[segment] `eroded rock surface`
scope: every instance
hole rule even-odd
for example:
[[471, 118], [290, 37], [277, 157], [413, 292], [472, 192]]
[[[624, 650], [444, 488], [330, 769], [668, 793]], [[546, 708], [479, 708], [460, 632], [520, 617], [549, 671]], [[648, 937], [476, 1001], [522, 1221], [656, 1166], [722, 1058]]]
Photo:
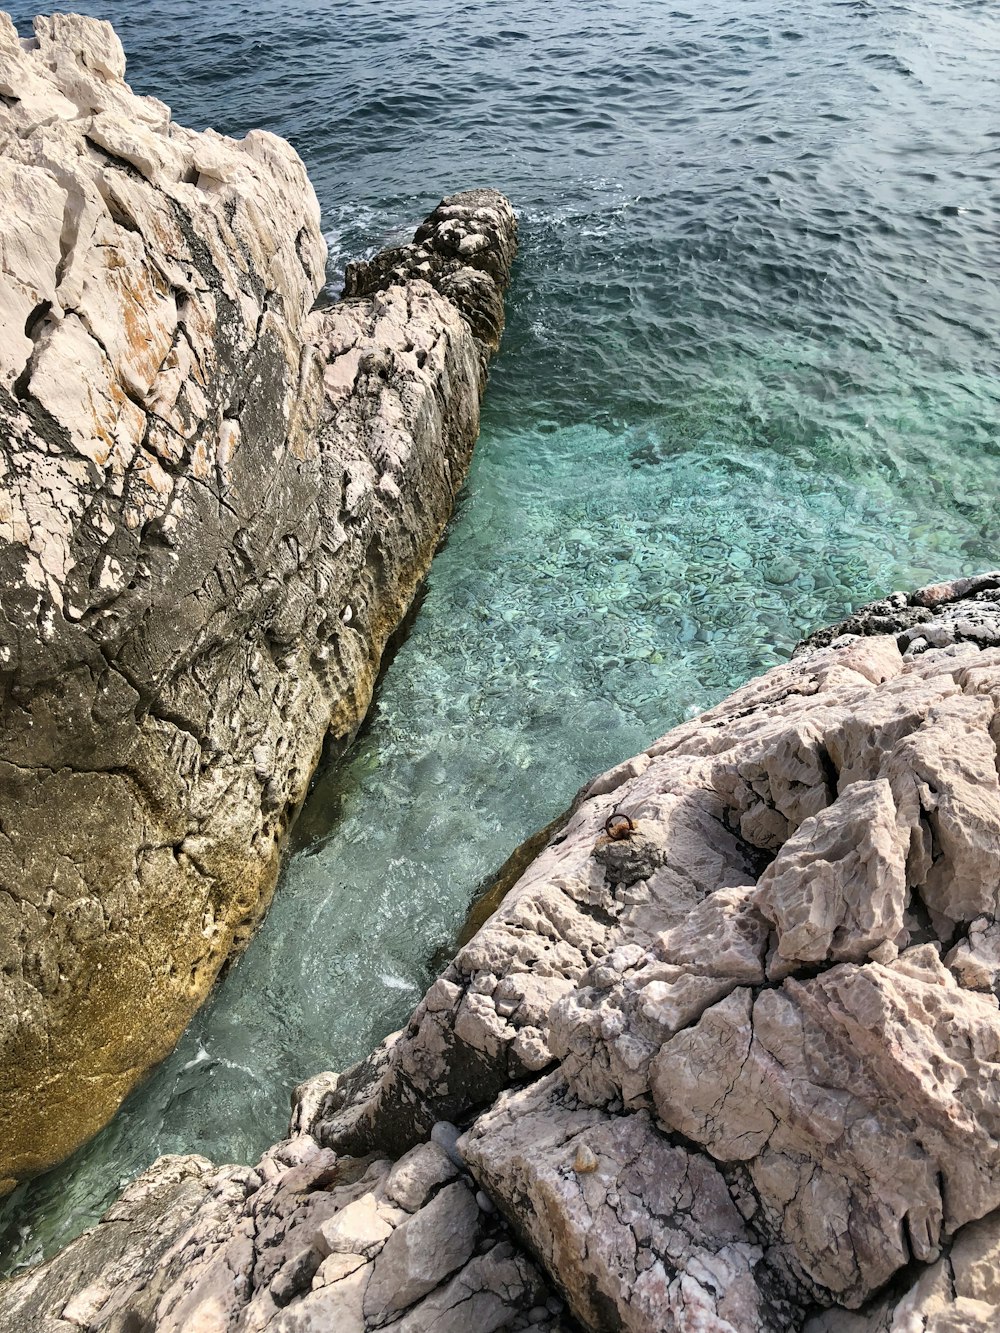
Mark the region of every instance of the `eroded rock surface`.
[[1000, 1325], [1000, 1215], [996, 1214], [963, 1228], [943, 1258], [926, 1268], [903, 1290], [875, 1302], [864, 1313], [854, 1314], [839, 1310], [826, 1312], [806, 1322], [804, 1333], [993, 1333]]
[[281, 837], [302, 800], [324, 742], [349, 739], [368, 705], [382, 649], [425, 572], [465, 472], [477, 428], [486, 361], [498, 343], [517, 223], [501, 195], [480, 191], [446, 200], [424, 225], [417, 248], [394, 253], [395, 273], [355, 274], [348, 301], [314, 311], [326, 263], [316, 200], [298, 156], [275, 136], [255, 131], [239, 142], [177, 126], [162, 102], [134, 95], [124, 81], [124, 53], [109, 24], [62, 14], [36, 21], [34, 38], [20, 40], [8, 16], [0, 18], [0, 700], [0, 1191], [60, 1159], [101, 1125], [143, 1073], [169, 1050], [227, 958], [251, 933], [272, 892]]
[[130, 1333], [156, 1329], [164, 1333], [331, 1333], [375, 1333], [496, 1333], [533, 1328], [542, 1333], [572, 1333], [560, 1315], [564, 1302], [551, 1291], [537, 1265], [512, 1242], [505, 1224], [468, 1176], [433, 1144], [425, 1144], [394, 1165], [383, 1158], [340, 1159], [305, 1135], [275, 1146], [256, 1167], [213, 1168], [204, 1158], [165, 1158], [134, 1182], [101, 1222], [48, 1265], [0, 1292], [0, 1333], [67, 1333], [81, 1328]]
[[[722, 1328], [795, 1328], [818, 1306], [862, 1307], [885, 1286], [935, 1261], [973, 1224], [1000, 1209], [1000, 1011], [994, 989], [1000, 961], [996, 922], [1000, 877], [1000, 787], [997, 772], [1000, 635], [972, 640], [965, 628], [995, 584], [989, 576], [909, 598], [947, 608], [939, 619], [923, 620], [939, 644], [846, 634], [763, 676], [589, 786], [566, 825], [427, 995], [409, 1023], [360, 1066], [301, 1089], [297, 1124], [333, 1149], [363, 1152], [382, 1142], [399, 1152], [437, 1119], [474, 1121], [464, 1146], [473, 1169], [561, 1284], [577, 1317], [590, 1328], [698, 1327], [691, 1312], [678, 1314], [665, 1295], [691, 1281], [682, 1266], [664, 1267], [656, 1312], [646, 1315], [636, 1245], [662, 1263], [667, 1252], [655, 1229], [665, 1214], [650, 1190], [640, 1190], [627, 1237], [593, 1281], [567, 1260], [559, 1238], [589, 1234], [578, 1192], [569, 1187], [560, 1118], [596, 1114], [620, 1131], [641, 1121], [654, 1141], [715, 1170], [740, 1216], [743, 1232], [725, 1234], [746, 1258], [742, 1280], [751, 1304]], [[539, 1087], [502, 1093], [556, 1067], [559, 1106], [535, 1117]], [[604, 831], [611, 814], [627, 815], [635, 827], [622, 837]], [[603, 1237], [617, 1225], [605, 1211], [592, 1233]]]
[[[20, 1333], [26, 1302], [95, 1330], [132, 1328], [451, 1329], [459, 1308], [481, 1311], [483, 1329], [557, 1319], [600, 1333], [986, 1333], [1000, 1318], [1000, 922], [1000, 783], [997, 762], [1000, 644], [974, 641], [953, 627], [953, 641], [902, 645], [894, 635], [844, 635], [775, 669], [590, 784], [546, 847], [427, 994], [407, 1026], [351, 1071], [321, 1075], [297, 1090], [292, 1139], [264, 1160], [239, 1203], [229, 1204], [247, 1169], [223, 1168], [209, 1201], [185, 1177], [183, 1207], [199, 1210], [184, 1249], [169, 1249], [154, 1229], [148, 1262], [123, 1251], [115, 1213], [42, 1271], [0, 1290], [0, 1330]], [[126, 1307], [87, 1278], [89, 1249], [108, 1227], [111, 1261], [140, 1323], [114, 1323]], [[293, 1236], [279, 1197], [286, 1179], [307, 1222]], [[961, 594], [946, 597], [946, 626], [961, 626]], [[159, 1167], [176, 1193], [185, 1170], [169, 1159]], [[270, 1209], [285, 1228], [270, 1257]], [[545, 1282], [568, 1304], [558, 1316]], [[178, 1208], [168, 1191], [167, 1230]]]
[[994, 571], [967, 578], [939, 583], [910, 592], [897, 591], [885, 598], [862, 607], [842, 622], [816, 631], [800, 645], [798, 652], [826, 646], [845, 635], [893, 635], [901, 650], [912, 654], [958, 642], [970, 642], [983, 646], [995, 645], [1000, 634], [1000, 572]]
[[706, 1156], [669, 1143], [646, 1112], [612, 1114], [580, 1104], [558, 1072], [523, 1090], [506, 1093], [474, 1124], [461, 1144], [471, 1169], [487, 1190], [503, 1202], [530, 1246], [567, 1294], [571, 1308], [587, 1328], [618, 1328], [638, 1333], [702, 1328], [756, 1333], [783, 1325], [787, 1309], [775, 1308], [756, 1277], [764, 1251], [749, 1241], [745, 1224], [718, 1170]]

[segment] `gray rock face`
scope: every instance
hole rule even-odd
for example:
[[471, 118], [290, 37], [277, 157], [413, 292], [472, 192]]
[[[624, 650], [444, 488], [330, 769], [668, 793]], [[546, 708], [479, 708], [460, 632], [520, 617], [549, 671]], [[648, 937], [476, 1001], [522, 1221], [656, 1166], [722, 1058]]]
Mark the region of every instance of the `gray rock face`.
[[375, 1333], [490, 1333], [534, 1327], [542, 1333], [571, 1333], [545, 1303], [560, 1307], [537, 1266], [511, 1242], [501, 1218], [478, 1209], [467, 1177], [434, 1187], [411, 1211], [398, 1206], [391, 1194], [395, 1173], [386, 1159], [340, 1160], [305, 1135], [275, 1146], [255, 1168], [213, 1168], [201, 1158], [164, 1158], [137, 1180], [104, 1219], [48, 1265], [0, 1291], [0, 1333], [70, 1333], [81, 1328], [127, 1333], [156, 1329], [162, 1333]]
[[367, 709], [382, 650], [424, 574], [469, 463], [488, 358], [498, 343], [517, 223], [502, 196], [481, 191], [445, 201], [423, 227], [419, 244], [351, 275], [349, 300], [317, 312], [325, 261], [317, 204], [301, 162], [285, 142], [256, 131], [241, 142], [176, 126], [166, 106], [129, 90], [121, 46], [109, 25], [69, 15], [36, 20], [34, 40], [20, 41], [7, 15], [0, 21], [0, 541], [0, 1192], [60, 1159], [103, 1124], [142, 1074], [168, 1051], [228, 958], [249, 937], [273, 890], [281, 839], [301, 802], [325, 741], [346, 742]]
[[[543, 1273], [590, 1333], [904, 1333], [994, 1329], [1000, 1316], [1000, 943], [996, 934], [1000, 891], [1000, 647], [964, 636], [960, 598], [947, 601], [951, 643], [899, 645], [895, 636], [842, 636], [775, 669], [590, 784], [546, 847], [419, 1005], [409, 1024], [352, 1071], [322, 1075], [298, 1090], [294, 1140], [255, 1173], [266, 1183], [302, 1158], [316, 1164], [305, 1230], [286, 1236], [238, 1316], [229, 1287], [251, 1262], [223, 1246], [271, 1247], [258, 1209], [283, 1210], [257, 1189], [250, 1232], [232, 1219], [217, 1233], [217, 1210], [190, 1185], [183, 1206], [198, 1208], [182, 1273], [153, 1230], [149, 1262], [122, 1252], [114, 1214], [39, 1274], [0, 1290], [0, 1330], [13, 1333], [28, 1300], [51, 1312], [98, 1309], [88, 1327], [121, 1331], [112, 1298], [67, 1275], [104, 1243], [140, 1314], [156, 1328], [200, 1327], [210, 1308], [227, 1312], [208, 1328], [456, 1330], [473, 1309], [483, 1329], [570, 1323], [538, 1288]], [[226, 1200], [246, 1173], [222, 1171]]]

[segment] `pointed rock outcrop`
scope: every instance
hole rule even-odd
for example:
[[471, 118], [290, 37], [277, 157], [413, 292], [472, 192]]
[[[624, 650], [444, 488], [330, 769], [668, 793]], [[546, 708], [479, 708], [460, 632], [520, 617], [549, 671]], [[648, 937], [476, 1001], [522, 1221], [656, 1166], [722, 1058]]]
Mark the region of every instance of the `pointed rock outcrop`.
[[446, 200], [423, 226], [417, 246], [394, 252], [394, 271], [352, 278], [350, 299], [315, 310], [326, 276], [318, 205], [302, 163], [286, 142], [257, 130], [241, 141], [176, 125], [167, 107], [128, 88], [122, 47], [109, 24], [68, 14], [36, 19], [33, 38], [20, 39], [8, 15], [0, 17], [0, 659], [0, 1191], [56, 1162], [106, 1122], [126, 1093], [170, 1048], [232, 954], [259, 922], [274, 885], [282, 837], [302, 800], [324, 744], [349, 740], [368, 706], [383, 649], [424, 575], [462, 483], [478, 428], [486, 362], [498, 344], [517, 221], [503, 196], [484, 190]]

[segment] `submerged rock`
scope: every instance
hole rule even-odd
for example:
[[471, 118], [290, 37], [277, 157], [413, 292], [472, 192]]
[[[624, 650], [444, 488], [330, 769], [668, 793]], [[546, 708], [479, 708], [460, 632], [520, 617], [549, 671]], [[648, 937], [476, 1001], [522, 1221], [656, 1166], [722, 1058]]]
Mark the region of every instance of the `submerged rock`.
[[34, 39], [21, 41], [7, 15], [0, 14], [0, 187], [5, 202], [0, 257], [0, 702], [0, 1191], [56, 1162], [105, 1123], [127, 1092], [171, 1047], [229, 956], [247, 940], [273, 891], [281, 839], [303, 798], [324, 743], [349, 740], [368, 706], [382, 650], [425, 572], [463, 478], [477, 432], [486, 361], [498, 344], [517, 223], [503, 196], [484, 190], [446, 200], [422, 227], [417, 245], [351, 274], [349, 300], [315, 311], [325, 278], [318, 206], [301, 161], [284, 141], [257, 131], [240, 141], [175, 125], [166, 106], [128, 89], [122, 48], [110, 25], [71, 15], [37, 19]]
[[[899, 645], [895, 636], [844, 636], [776, 668], [593, 782], [500, 906], [428, 992], [409, 1024], [352, 1071], [322, 1075], [298, 1090], [292, 1143], [280, 1146], [252, 1174], [264, 1182], [230, 1205], [184, 1194], [192, 1220], [180, 1248], [166, 1249], [153, 1229], [147, 1261], [122, 1252], [115, 1211], [44, 1269], [0, 1290], [0, 1331], [18, 1333], [29, 1305], [63, 1321], [83, 1309], [92, 1330], [117, 1330], [127, 1307], [146, 1328], [220, 1328], [407, 1330], [466, 1328], [581, 1327], [596, 1333], [891, 1333], [994, 1329], [1000, 1316], [1000, 949], [995, 938], [1000, 877], [1000, 783], [997, 766], [1000, 644], [966, 639], [960, 598], [949, 600], [939, 646]], [[116, 1296], [91, 1278], [102, 1246], [126, 1278]], [[214, 1200], [231, 1198], [246, 1169], [222, 1168]], [[168, 1158], [135, 1186], [140, 1198], [178, 1167]], [[262, 1209], [287, 1219], [272, 1256]], [[287, 1211], [267, 1190], [299, 1190]], [[164, 1227], [178, 1226], [173, 1202], [163, 1207]]]

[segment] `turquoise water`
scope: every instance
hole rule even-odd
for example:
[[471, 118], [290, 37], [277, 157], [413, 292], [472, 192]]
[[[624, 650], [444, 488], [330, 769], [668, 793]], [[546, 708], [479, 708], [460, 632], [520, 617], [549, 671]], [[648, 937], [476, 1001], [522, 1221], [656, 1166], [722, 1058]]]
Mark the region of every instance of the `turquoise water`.
[[318, 781], [268, 921], [170, 1057], [91, 1146], [8, 1202], [0, 1220], [8, 1266], [27, 1263], [86, 1225], [129, 1177], [167, 1150], [249, 1161], [284, 1129], [290, 1086], [312, 1071], [346, 1066], [405, 1018], [457, 931], [474, 890], [520, 840], [565, 807], [580, 783], [787, 654], [803, 632], [884, 591], [1000, 564], [1000, 369], [996, 229], [1000, 190], [1000, 15], [988, 3], [705, 0], [690, 9], [647, 3], [371, 3], [191, 6], [176, 0], [131, 7], [117, 2], [76, 6], [114, 20], [128, 45], [133, 83], [168, 100], [180, 121], [240, 133], [259, 123], [289, 136], [305, 157], [319, 192], [331, 247], [331, 289], [344, 262], [397, 238], [449, 190], [491, 183], [508, 191], [522, 216], [522, 250], [472, 473], [411, 633], [386, 674], [371, 721], [346, 761]]

